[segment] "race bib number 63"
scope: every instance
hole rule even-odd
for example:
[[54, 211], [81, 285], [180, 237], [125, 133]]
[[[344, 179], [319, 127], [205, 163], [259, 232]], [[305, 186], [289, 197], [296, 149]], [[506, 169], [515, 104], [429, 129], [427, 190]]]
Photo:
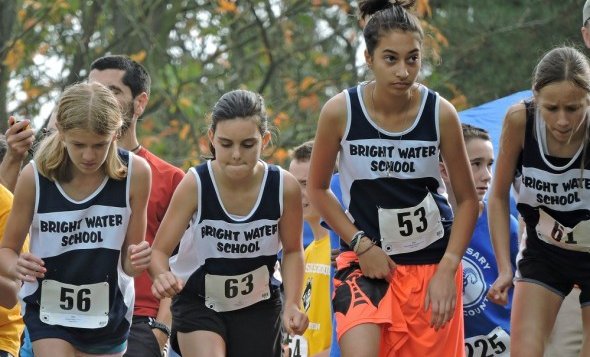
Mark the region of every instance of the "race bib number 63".
[[244, 274], [232, 276], [224, 276], [207, 274], [205, 277], [205, 305], [209, 308], [218, 312], [231, 311], [250, 306], [260, 301], [270, 299], [269, 272], [266, 266], [262, 266], [252, 271]]

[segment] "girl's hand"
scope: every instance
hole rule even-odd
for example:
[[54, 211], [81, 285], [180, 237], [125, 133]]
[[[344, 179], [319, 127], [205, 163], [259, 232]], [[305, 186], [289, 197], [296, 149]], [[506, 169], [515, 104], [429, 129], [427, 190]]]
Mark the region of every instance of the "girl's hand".
[[164, 273], [159, 274], [153, 281], [152, 287], [151, 289], [152, 293], [157, 299], [170, 298], [178, 294], [184, 288], [184, 283], [169, 271]]
[[513, 278], [512, 274], [500, 274], [489, 290], [487, 294], [487, 298], [492, 302], [496, 304], [502, 305], [506, 305], [508, 302], [508, 293], [510, 289], [513, 285]]
[[[368, 248], [368, 244], [373, 244], [367, 236], [366, 239], [362, 240], [359, 247], [359, 252], [366, 251], [358, 257], [361, 270], [364, 276], [374, 279], [384, 279], [389, 282], [392, 277], [396, 267], [396, 265], [393, 261], [382, 249], [377, 246], [373, 246]], [[364, 249], [369, 249], [368, 252]]]
[[47, 270], [44, 266], [44, 261], [31, 253], [25, 252], [19, 255], [12, 278], [28, 282], [35, 282], [39, 278], [44, 278]]
[[151, 247], [147, 241], [143, 241], [136, 245], [133, 244], [128, 247], [128, 252], [127, 254], [130, 260], [130, 262], [134, 270], [139, 273], [146, 269], [149, 265], [151, 261]]
[[309, 321], [307, 316], [302, 312], [294, 305], [287, 306], [286, 304], [283, 313], [283, 322], [285, 330], [291, 335], [302, 335], [308, 327]]
[[425, 300], [425, 312], [431, 307], [431, 326], [437, 331], [445, 325], [453, 317], [457, 299], [456, 295], [455, 272], [437, 270], [429, 283], [428, 289]]

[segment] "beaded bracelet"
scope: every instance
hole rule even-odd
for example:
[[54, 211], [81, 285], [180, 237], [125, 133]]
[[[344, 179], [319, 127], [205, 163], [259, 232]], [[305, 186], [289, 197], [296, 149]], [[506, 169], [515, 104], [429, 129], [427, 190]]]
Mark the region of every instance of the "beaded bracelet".
[[352, 238], [349, 247], [355, 252], [356, 252], [360, 243], [361, 238], [364, 236], [365, 236], [365, 232], [361, 230], [355, 233]]
[[366, 249], [362, 251], [357, 253], [357, 257], [359, 257], [370, 250], [374, 245], [375, 247], [375, 244], [371, 239], [370, 244]]

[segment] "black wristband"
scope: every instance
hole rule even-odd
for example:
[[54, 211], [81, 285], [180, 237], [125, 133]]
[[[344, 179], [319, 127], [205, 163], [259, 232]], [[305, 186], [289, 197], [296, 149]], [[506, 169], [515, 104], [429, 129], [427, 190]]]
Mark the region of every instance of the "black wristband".
[[158, 321], [155, 319], [151, 317], [149, 317], [148, 321], [148, 325], [149, 325], [151, 329], [157, 329], [163, 332], [169, 337], [171, 336], [171, 330], [168, 326], [163, 323]]

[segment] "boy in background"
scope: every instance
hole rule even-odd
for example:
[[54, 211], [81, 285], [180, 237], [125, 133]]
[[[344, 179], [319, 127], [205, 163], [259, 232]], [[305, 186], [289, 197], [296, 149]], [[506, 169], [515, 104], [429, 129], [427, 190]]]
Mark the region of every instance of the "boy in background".
[[330, 244], [329, 231], [320, 224], [321, 217], [308, 199], [306, 189], [311, 154], [313, 146], [313, 141], [308, 141], [293, 149], [291, 162], [289, 166], [289, 171], [299, 182], [302, 192], [303, 218], [310, 227], [314, 238], [305, 250], [304, 256], [305, 262], [305, 270], [302, 300], [302, 306], [309, 319], [309, 327], [302, 336], [289, 336], [289, 357], [329, 356], [332, 331], [332, 326], [330, 286]]

